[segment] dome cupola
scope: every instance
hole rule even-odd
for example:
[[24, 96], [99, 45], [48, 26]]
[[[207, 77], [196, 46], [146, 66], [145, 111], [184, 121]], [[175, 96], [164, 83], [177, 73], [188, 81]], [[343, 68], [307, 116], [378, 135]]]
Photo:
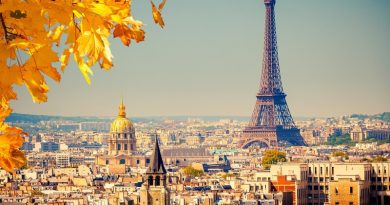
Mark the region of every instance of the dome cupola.
[[125, 107], [123, 103], [123, 98], [119, 106], [118, 115], [116, 119], [112, 122], [110, 130], [111, 133], [126, 133], [131, 132], [131, 131], [133, 128], [133, 123], [129, 120], [126, 117], [126, 112]]

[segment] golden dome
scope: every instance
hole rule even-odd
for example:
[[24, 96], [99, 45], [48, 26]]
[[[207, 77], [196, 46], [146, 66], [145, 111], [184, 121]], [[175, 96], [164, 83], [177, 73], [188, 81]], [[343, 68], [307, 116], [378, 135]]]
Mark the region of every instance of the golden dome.
[[119, 106], [118, 117], [111, 123], [111, 127], [110, 132], [119, 133], [126, 133], [130, 132], [133, 128], [133, 123], [129, 120], [126, 117], [125, 107], [123, 103], [123, 99], [122, 98], [121, 103]]

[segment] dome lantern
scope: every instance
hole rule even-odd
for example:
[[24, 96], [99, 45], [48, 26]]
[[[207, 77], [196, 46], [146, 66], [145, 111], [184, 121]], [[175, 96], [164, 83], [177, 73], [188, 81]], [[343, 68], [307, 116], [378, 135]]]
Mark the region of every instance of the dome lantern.
[[132, 129], [133, 131], [133, 123], [129, 120], [126, 118], [126, 114], [125, 107], [123, 101], [123, 99], [121, 99], [121, 100], [118, 111], [118, 115], [116, 119], [112, 122], [110, 131], [113, 133], [127, 133], [131, 132]]

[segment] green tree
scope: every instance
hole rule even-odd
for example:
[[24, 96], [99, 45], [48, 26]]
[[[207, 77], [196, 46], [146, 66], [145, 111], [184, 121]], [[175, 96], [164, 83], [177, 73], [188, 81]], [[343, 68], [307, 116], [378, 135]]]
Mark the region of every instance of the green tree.
[[192, 167], [192, 166], [188, 166], [182, 169], [182, 170], [185, 175], [193, 176], [194, 177], [198, 177], [203, 176], [204, 173], [203, 170], [199, 170]]
[[374, 162], [387, 162], [388, 161], [387, 158], [386, 158], [382, 156], [378, 156], [374, 158], [373, 161]]
[[44, 193], [38, 190], [32, 190], [31, 195], [34, 196], [43, 196], [44, 194]]
[[336, 151], [332, 153], [332, 156], [335, 157], [340, 157], [348, 159], [348, 154], [344, 152], [340, 151]]
[[361, 161], [366, 162], [372, 162], [372, 159], [369, 159], [364, 157]]
[[233, 173], [227, 173], [223, 175], [222, 178], [227, 179], [228, 177], [232, 177], [237, 175]]
[[271, 164], [275, 164], [279, 162], [285, 162], [286, 160], [286, 153], [275, 149], [270, 149], [265, 151], [261, 161], [262, 166], [266, 169], [269, 169], [271, 165]]
[[330, 145], [335, 145], [350, 144], [351, 142], [350, 135], [348, 134], [343, 134], [345, 135], [337, 136], [331, 135], [328, 137], [328, 141], [327, 144]]

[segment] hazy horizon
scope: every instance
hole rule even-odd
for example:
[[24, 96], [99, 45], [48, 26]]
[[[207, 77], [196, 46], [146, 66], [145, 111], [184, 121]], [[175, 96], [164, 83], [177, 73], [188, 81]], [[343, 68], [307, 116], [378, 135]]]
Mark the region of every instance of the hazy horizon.
[[[239, 115], [158, 115], [152, 116], [154, 115], [144, 116], [130, 116], [128, 115], [125, 117], [130, 118], [165, 118], [163, 117], [170, 118], [180, 118], [184, 117], [189, 118], [196, 118], [198, 117], [203, 118], [201, 117], [210, 118], [246, 118], [250, 119], [251, 116]], [[35, 115], [40, 116], [38, 115], [48, 116], [69, 117], [84, 117], [89, 118], [87, 117], [100, 118], [114, 118], [118, 116], [115, 114], [106, 116], [102, 115], [101, 116], [95, 115], [56, 115], [36, 114], [20, 113], [16, 113], [14, 112], [13, 114], [31, 115]], [[322, 117], [314, 116], [294, 116], [295, 119], [310, 118], [324, 119], [325, 118], [336, 118], [340, 117], [349, 116], [350, 115], [341, 115], [339, 116], [326, 116]], [[370, 114], [362, 113], [352, 113], [355, 114], [369, 115], [372, 116]], [[387, 113], [387, 111], [384, 111], [384, 112], [373, 114], [374, 115], [378, 114]]]
[[[107, 72], [95, 67], [91, 86], [87, 85], [75, 64], [71, 63], [64, 73], [60, 85], [49, 80], [50, 90], [47, 103], [34, 104], [25, 88], [17, 87], [19, 100], [11, 102], [15, 113], [69, 116], [115, 116], [121, 95], [123, 96], [129, 117], [168, 116], [235, 116], [250, 117], [256, 100], [255, 96], [259, 86], [263, 47], [264, 19], [265, 8], [262, 0], [250, 1], [236, 1], [216, 0], [214, 1], [168, 1], [163, 11], [166, 27], [161, 29], [153, 23], [149, 2], [134, 1], [132, 14], [146, 24], [146, 41], [139, 44], [132, 43], [130, 47], [123, 46], [118, 39], [111, 39], [111, 48], [114, 55], [114, 68]], [[390, 73], [390, 43], [389, 39], [390, 33], [390, 1], [383, 0], [371, 1], [356, 0], [350, 1], [331, 0], [318, 2], [307, 0], [288, 1], [284, 0], [276, 0], [276, 21], [280, 64], [283, 86], [287, 96], [287, 102], [294, 118], [305, 117], [335, 117], [353, 114], [375, 114], [390, 111], [390, 83], [389, 79]]]

